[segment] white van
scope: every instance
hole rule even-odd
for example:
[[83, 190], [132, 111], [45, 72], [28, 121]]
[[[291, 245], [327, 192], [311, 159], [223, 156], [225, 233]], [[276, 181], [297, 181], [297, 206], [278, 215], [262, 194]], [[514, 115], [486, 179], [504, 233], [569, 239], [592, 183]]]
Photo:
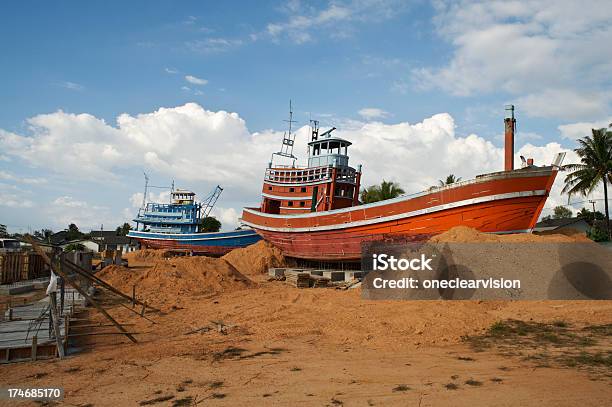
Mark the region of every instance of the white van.
[[22, 247], [21, 246], [19, 241], [15, 239], [5, 238], [0, 238], [0, 251], [11, 251], [18, 250]]

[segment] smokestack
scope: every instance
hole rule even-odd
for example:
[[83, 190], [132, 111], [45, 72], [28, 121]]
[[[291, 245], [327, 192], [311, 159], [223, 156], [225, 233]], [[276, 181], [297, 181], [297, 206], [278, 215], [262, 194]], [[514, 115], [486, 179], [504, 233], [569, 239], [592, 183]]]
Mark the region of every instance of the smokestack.
[[505, 107], [506, 113], [504, 121], [505, 123], [505, 162], [504, 171], [512, 171], [514, 168], [513, 164], [514, 146], [514, 138], [516, 126], [516, 121], [514, 117], [514, 105], [508, 105]]

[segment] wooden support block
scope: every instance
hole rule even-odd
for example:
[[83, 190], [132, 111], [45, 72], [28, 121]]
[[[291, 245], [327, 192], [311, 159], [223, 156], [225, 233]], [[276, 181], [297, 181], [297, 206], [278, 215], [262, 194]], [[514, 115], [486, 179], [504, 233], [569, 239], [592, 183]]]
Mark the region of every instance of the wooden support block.
[[38, 360], [37, 359], [37, 335], [34, 335], [32, 338], [31, 358], [34, 361]]
[[70, 319], [69, 315], [65, 315], [64, 318], [64, 350], [67, 355], [68, 347], [68, 341], [70, 326]]

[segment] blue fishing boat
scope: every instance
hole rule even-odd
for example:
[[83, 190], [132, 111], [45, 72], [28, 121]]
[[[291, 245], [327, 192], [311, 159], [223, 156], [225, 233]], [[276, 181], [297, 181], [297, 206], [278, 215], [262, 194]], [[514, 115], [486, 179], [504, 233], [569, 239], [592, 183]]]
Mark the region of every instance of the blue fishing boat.
[[227, 232], [200, 232], [201, 220], [208, 217], [222, 190], [219, 186], [202, 202], [196, 201], [196, 194], [190, 191], [172, 188], [170, 203], [146, 202], [146, 194], [148, 178], [145, 190], [145, 198], [136, 218], [136, 228], [128, 233], [128, 237], [138, 240], [142, 248], [183, 250], [201, 254], [214, 255], [222, 255], [236, 248], [245, 247], [258, 241], [262, 238], [252, 229], [239, 229]]

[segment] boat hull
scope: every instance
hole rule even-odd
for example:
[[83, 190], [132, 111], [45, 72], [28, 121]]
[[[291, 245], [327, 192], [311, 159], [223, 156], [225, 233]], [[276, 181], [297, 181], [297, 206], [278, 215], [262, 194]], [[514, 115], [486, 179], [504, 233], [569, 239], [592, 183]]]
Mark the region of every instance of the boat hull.
[[227, 253], [234, 249], [248, 246], [262, 239], [254, 230], [238, 230], [240, 231], [209, 233], [177, 234], [167, 234], [150, 232], [132, 231], [128, 232], [128, 237], [135, 239], [140, 242], [143, 248], [185, 250], [200, 254], [215, 255], [222, 255]]
[[535, 225], [547, 198], [557, 172], [553, 166], [533, 169], [490, 174], [472, 180], [410, 196], [345, 209], [299, 215], [274, 215], [261, 213], [257, 209], [245, 208], [241, 221], [256, 230], [265, 239], [281, 249], [284, 255], [303, 259], [336, 261], [360, 259], [362, 243], [369, 241], [406, 239], [411, 240], [422, 240], [443, 232], [455, 226], [462, 225], [477, 229], [482, 232], [499, 233], [529, 232]]

